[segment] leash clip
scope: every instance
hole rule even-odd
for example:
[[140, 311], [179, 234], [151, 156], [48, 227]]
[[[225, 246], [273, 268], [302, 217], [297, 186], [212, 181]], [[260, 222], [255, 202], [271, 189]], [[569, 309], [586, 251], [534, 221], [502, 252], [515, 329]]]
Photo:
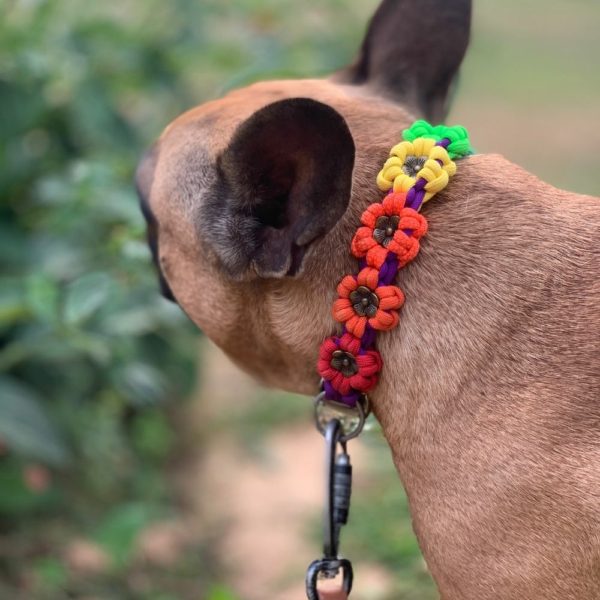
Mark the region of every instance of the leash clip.
[[[326, 502], [324, 514], [323, 545], [323, 558], [315, 560], [309, 567], [306, 576], [306, 588], [308, 600], [318, 600], [317, 582], [319, 578], [332, 579], [343, 569], [343, 584], [345, 592], [349, 594], [352, 586], [353, 572], [351, 561], [339, 557], [339, 543], [341, 527], [347, 523], [350, 505], [352, 482], [352, 468], [346, 448], [346, 435], [338, 418], [328, 420], [324, 428], [326, 463]], [[338, 443], [341, 448], [341, 452], [337, 453]]]
[[353, 571], [351, 562], [346, 559], [329, 559], [324, 558], [313, 561], [308, 568], [306, 576], [306, 587], [308, 600], [319, 600], [318, 590], [317, 587], [319, 578], [333, 578], [342, 568], [343, 574], [343, 590], [348, 596], [351, 592], [353, 580]]

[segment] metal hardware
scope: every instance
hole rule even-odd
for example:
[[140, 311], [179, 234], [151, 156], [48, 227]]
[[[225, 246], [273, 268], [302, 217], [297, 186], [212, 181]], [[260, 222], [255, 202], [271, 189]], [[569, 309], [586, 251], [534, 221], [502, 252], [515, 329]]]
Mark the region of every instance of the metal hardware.
[[367, 417], [369, 413], [369, 404], [367, 395], [363, 395], [360, 401], [355, 404], [355, 406], [350, 406], [336, 401], [326, 400], [324, 390], [315, 398], [315, 418], [317, 429], [324, 435], [328, 423], [334, 419], [340, 422], [342, 433], [339, 440], [341, 442], [345, 442], [359, 435], [363, 428]]
[[358, 372], [358, 366], [355, 357], [351, 354], [342, 350], [337, 350], [332, 353], [332, 358], [330, 364], [334, 369], [341, 372], [346, 377], [350, 377]]
[[319, 600], [317, 585], [319, 579], [325, 579], [330, 578], [331, 573], [337, 574], [342, 568], [343, 576], [343, 590], [348, 596], [351, 592], [353, 580], [353, 571], [351, 562], [346, 559], [332, 559], [322, 558], [312, 562], [307, 571], [306, 578], [306, 587], [308, 600]]
[[[339, 543], [341, 527], [347, 523], [350, 505], [352, 486], [352, 468], [349, 456], [346, 451], [346, 444], [341, 422], [334, 418], [327, 422], [324, 429], [325, 445], [326, 479], [326, 500], [324, 516], [323, 543], [323, 558], [315, 561], [310, 565], [306, 577], [307, 595], [310, 600], [318, 600], [317, 587], [318, 578], [334, 578], [341, 568], [344, 574], [344, 588], [349, 594], [352, 584], [353, 571], [350, 561], [339, 557]], [[337, 452], [338, 444], [341, 448], [341, 452]]]
[[[355, 290], [350, 293], [349, 298], [352, 304], [353, 308], [357, 315], [361, 316], [374, 317], [377, 311], [379, 304], [379, 297], [369, 288], [365, 286], [358, 286]], [[393, 235], [393, 231], [389, 235]]]
[[[309, 567], [306, 576], [306, 592], [309, 600], [319, 600], [317, 587], [318, 579], [331, 579], [337, 576], [341, 568], [343, 575], [343, 589], [348, 596], [352, 588], [353, 574], [352, 564], [348, 559], [339, 557], [339, 545], [341, 528], [348, 520], [352, 487], [352, 468], [346, 445], [347, 441], [359, 435], [363, 428], [370, 411], [368, 398], [364, 393], [353, 407], [340, 402], [332, 401], [326, 398], [324, 390], [315, 398], [315, 420], [317, 429], [322, 433], [325, 440], [326, 492], [323, 531], [323, 557], [314, 561]], [[320, 387], [323, 390], [323, 380]]]

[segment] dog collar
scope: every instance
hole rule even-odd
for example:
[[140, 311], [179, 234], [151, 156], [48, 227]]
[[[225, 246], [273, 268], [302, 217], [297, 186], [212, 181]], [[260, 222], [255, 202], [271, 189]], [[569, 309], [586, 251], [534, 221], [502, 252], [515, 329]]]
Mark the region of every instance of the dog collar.
[[337, 286], [338, 299], [333, 304], [332, 316], [341, 326], [341, 332], [325, 339], [320, 348], [317, 369], [323, 381], [324, 398], [352, 407], [377, 384], [382, 365], [382, 358], [375, 348], [377, 332], [390, 330], [398, 325], [400, 310], [404, 302], [404, 295], [396, 283], [397, 272], [415, 258], [419, 251], [421, 238], [426, 234], [428, 227], [427, 220], [419, 211], [426, 202], [446, 187], [450, 179], [457, 171], [455, 160], [472, 153], [467, 131], [464, 127], [433, 126], [420, 119], [402, 133], [403, 141], [393, 147], [388, 158], [377, 176], [377, 185], [380, 190], [388, 193], [382, 202], [373, 203], [362, 214], [361, 223], [351, 243], [351, 253], [360, 261], [358, 274], [346, 275]]

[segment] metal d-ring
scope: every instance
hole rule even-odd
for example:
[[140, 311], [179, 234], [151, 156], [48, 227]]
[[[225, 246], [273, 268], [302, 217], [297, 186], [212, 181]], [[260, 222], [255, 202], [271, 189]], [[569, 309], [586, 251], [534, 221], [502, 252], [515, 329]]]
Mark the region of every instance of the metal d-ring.
[[327, 424], [333, 420], [337, 420], [340, 422], [341, 432], [339, 439], [340, 442], [345, 442], [359, 435], [363, 429], [366, 419], [369, 414], [369, 403], [368, 398], [365, 394], [361, 398], [354, 406], [350, 406], [343, 403], [327, 399], [324, 390], [315, 397], [315, 420], [317, 428], [324, 436]]

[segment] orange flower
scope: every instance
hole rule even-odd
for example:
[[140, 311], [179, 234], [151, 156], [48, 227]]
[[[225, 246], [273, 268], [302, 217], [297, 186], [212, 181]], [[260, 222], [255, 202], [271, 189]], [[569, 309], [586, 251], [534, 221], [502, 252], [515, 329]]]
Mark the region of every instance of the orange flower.
[[[381, 268], [389, 251], [397, 255], [400, 267], [404, 266], [416, 256], [419, 250], [419, 240], [427, 231], [427, 221], [422, 215], [410, 208], [405, 208], [406, 193], [390, 193], [382, 202], [370, 205], [360, 218], [363, 226], [358, 229], [352, 241], [351, 249], [353, 254], [358, 258], [366, 257], [367, 264], [377, 269]], [[410, 231], [408, 235], [404, 230]]]
[[378, 287], [379, 271], [371, 267], [364, 267], [357, 276], [345, 276], [337, 287], [339, 297], [333, 304], [333, 315], [336, 320], [345, 324], [347, 330], [360, 339], [364, 334], [367, 323], [374, 329], [381, 330], [389, 330], [397, 325], [399, 318], [397, 310], [404, 304], [404, 296], [400, 289], [392, 285]]

